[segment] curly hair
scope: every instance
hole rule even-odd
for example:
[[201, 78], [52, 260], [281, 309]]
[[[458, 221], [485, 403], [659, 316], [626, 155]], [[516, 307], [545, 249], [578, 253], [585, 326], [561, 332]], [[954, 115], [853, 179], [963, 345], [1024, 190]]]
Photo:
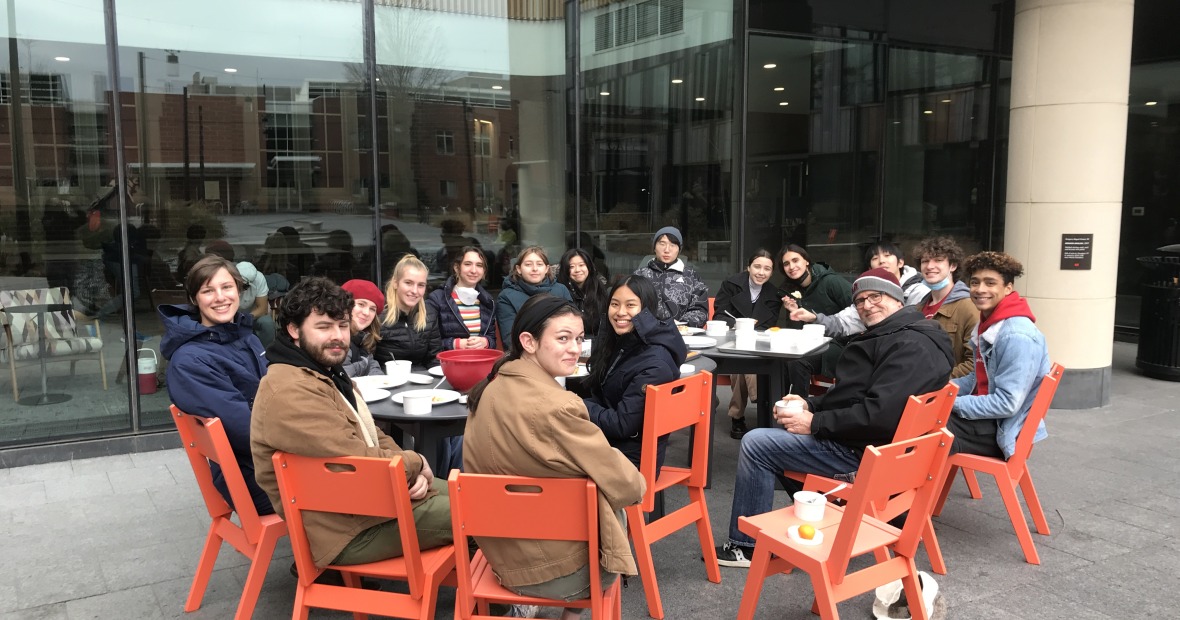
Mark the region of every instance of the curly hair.
[[283, 296], [279, 311], [279, 330], [284, 333], [287, 326], [293, 324], [297, 327], [301, 326], [310, 314], [314, 311], [324, 314], [335, 320], [349, 320], [354, 303], [353, 295], [326, 277], [311, 277], [296, 284]]
[[1022, 276], [1024, 272], [1022, 264], [1017, 260], [1006, 253], [993, 251], [984, 251], [967, 258], [963, 264], [964, 276], [968, 278], [973, 274], [982, 270], [993, 270], [1000, 274], [1005, 284], [1010, 284], [1018, 277]]
[[940, 236], [923, 239], [913, 249], [912, 254], [919, 266], [923, 259], [934, 259], [945, 258], [951, 267], [956, 267], [962, 262], [964, 257], [963, 250], [954, 239], [948, 236]]

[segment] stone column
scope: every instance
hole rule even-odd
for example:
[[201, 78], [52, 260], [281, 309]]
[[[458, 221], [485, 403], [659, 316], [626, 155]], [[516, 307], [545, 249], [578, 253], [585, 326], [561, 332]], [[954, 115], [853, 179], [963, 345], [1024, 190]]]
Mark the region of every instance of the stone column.
[[[1086, 408], [1109, 404], [1115, 306], [1115, 294], [1123, 178], [1134, 0], [1017, 0], [1014, 29], [1008, 182], [1004, 249], [1023, 262], [1027, 274], [1015, 283], [1037, 314], [1037, 324], [1046, 335], [1052, 359], [1067, 368], [1053, 407]], [[1094, 234], [1091, 270], [1061, 270], [1062, 234]]]

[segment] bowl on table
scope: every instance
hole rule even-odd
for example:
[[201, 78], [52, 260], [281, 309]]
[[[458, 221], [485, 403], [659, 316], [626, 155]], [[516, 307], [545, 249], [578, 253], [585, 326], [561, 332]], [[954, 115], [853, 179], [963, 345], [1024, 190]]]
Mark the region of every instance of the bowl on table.
[[496, 362], [503, 356], [503, 352], [495, 349], [458, 349], [440, 352], [437, 357], [445, 377], [452, 387], [459, 392], [466, 392], [487, 376]]

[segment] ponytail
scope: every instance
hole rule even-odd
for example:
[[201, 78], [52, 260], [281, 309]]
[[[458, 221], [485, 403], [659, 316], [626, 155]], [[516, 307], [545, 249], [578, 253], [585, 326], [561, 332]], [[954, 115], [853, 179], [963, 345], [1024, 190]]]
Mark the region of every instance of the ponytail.
[[507, 362], [519, 359], [520, 355], [520, 347], [515, 347], [512, 353], [498, 360], [494, 365], [486, 378], [482, 380], [471, 389], [468, 394], [468, 407], [469, 415], [475, 415], [479, 403], [483, 392], [492, 381], [497, 377], [501, 367]]

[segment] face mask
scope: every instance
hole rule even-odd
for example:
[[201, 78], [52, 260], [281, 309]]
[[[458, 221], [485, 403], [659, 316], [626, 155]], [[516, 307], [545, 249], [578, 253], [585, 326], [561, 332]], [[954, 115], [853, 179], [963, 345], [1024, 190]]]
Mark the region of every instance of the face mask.
[[473, 305], [478, 298], [478, 291], [475, 289], [466, 287], [456, 286], [454, 290], [460, 301], [465, 305]]
[[933, 291], [941, 290], [945, 288], [951, 284], [953, 280], [952, 277], [949, 276], [942, 281], [938, 283], [930, 284], [932, 283], [927, 283], [928, 288], [929, 288]]

